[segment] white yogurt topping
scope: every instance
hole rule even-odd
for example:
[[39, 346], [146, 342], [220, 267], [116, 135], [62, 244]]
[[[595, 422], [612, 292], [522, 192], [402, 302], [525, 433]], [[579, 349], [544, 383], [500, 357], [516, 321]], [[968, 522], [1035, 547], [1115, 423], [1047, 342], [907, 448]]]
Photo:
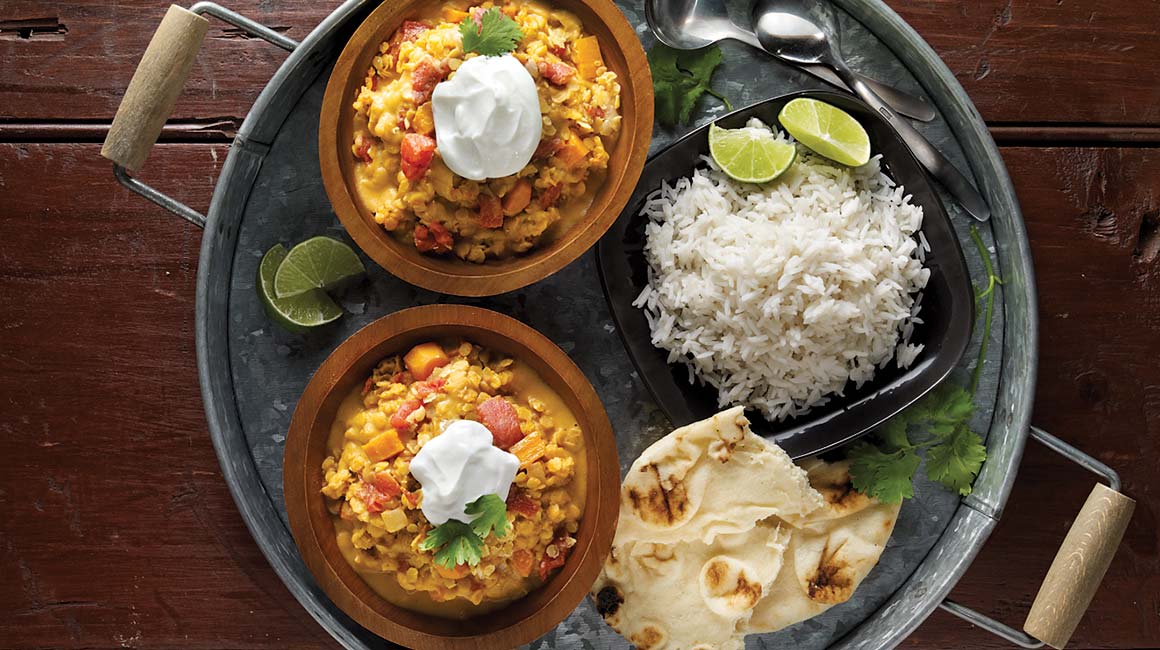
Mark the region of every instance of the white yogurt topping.
[[438, 151], [445, 164], [459, 176], [476, 181], [513, 175], [528, 164], [539, 144], [542, 128], [540, 105], [535, 83], [527, 69], [511, 54], [497, 57], [477, 56], [462, 63], [449, 80], [438, 83], [431, 98]]
[[494, 494], [505, 500], [520, 463], [517, 457], [494, 446], [492, 433], [478, 421], [456, 420], [449, 423], [441, 434], [427, 442], [411, 461], [410, 472], [422, 486], [423, 495], [421, 509], [426, 518], [436, 526], [453, 519], [468, 523], [473, 518], [465, 513], [465, 507], [483, 495]]

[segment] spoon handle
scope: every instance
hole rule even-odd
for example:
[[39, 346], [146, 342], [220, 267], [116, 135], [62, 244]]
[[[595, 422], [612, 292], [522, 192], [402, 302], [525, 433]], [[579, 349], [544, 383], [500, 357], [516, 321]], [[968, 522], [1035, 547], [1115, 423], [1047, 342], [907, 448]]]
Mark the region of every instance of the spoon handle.
[[[925, 122], [932, 121], [937, 115], [931, 104], [921, 97], [913, 95], [889, 85], [858, 73], [854, 73], [900, 114]], [[774, 55], [775, 60], [790, 65], [843, 90], [853, 91], [833, 70], [822, 64], [801, 64], [789, 62]], [[758, 50], [768, 52], [754, 33], [731, 22], [727, 22], [727, 29], [731, 37]], [[645, 7], [651, 6], [651, 1]]]
[[990, 208], [969, 180], [919, 132], [905, 119], [901, 116], [840, 59], [835, 58], [829, 62], [835, 73], [861, 98], [884, 117], [902, 138], [922, 165], [946, 188], [971, 216], [980, 221], [986, 222], [991, 216]]
[[[933, 108], [925, 99], [915, 96], [859, 73], [853, 73], [860, 79], [897, 112], [901, 114], [920, 121], [927, 122], [931, 121], [937, 116]], [[828, 68], [822, 65], [803, 64], [799, 67], [810, 74], [840, 88], [851, 90], [837, 75]]]

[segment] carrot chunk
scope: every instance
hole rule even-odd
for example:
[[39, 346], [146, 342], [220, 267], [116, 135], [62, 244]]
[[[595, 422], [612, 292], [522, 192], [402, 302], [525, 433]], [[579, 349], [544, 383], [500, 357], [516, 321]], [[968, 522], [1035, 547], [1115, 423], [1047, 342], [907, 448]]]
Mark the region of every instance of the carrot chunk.
[[543, 438], [539, 436], [529, 436], [522, 439], [512, 445], [509, 451], [519, 459], [521, 468], [528, 466], [533, 462], [543, 457], [546, 450], [546, 445]]
[[413, 376], [420, 381], [427, 379], [435, 369], [448, 364], [450, 360], [439, 344], [430, 342], [414, 346], [404, 357], [404, 363]]
[[598, 73], [599, 68], [604, 66], [597, 36], [587, 36], [576, 41], [573, 45], [574, 61], [581, 76], [589, 80], [594, 80]]
[[532, 189], [532, 183], [526, 179], [520, 179], [516, 184], [503, 198], [502, 205], [504, 215], [509, 216], [513, 216], [523, 211], [531, 201]]
[[403, 449], [403, 445], [396, 431], [392, 429], [382, 433], [363, 445], [363, 450], [367, 455], [371, 462], [377, 462], [389, 459], [401, 452]]

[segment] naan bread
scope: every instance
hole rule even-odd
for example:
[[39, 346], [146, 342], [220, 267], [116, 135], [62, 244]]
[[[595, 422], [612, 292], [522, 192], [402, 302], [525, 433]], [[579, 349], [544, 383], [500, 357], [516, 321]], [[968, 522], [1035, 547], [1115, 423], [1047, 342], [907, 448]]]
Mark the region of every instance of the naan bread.
[[738, 628], [745, 633], [772, 632], [815, 616], [835, 605], [847, 601], [878, 561], [897, 520], [900, 504], [884, 505], [853, 490], [850, 480], [848, 462], [828, 464], [812, 458], [807, 463], [811, 484], [824, 495], [825, 505], [814, 512], [786, 523], [795, 527], [783, 561], [783, 569], [767, 596], [758, 603], [752, 616]]
[[598, 610], [608, 623], [641, 650], [741, 650], [746, 633], [772, 631], [806, 619], [848, 599], [878, 559], [893, 528], [899, 507], [882, 505], [853, 490], [846, 463], [828, 464], [814, 458], [797, 467], [781, 449], [752, 433], [740, 407], [677, 430], [653, 444], [632, 464], [623, 486], [620, 518], [612, 552], [592, 590]]
[[737, 630], [783, 570], [782, 557], [790, 538], [789, 527], [761, 524], [744, 533], [720, 535], [711, 544], [684, 542], [671, 545], [645, 542], [616, 545], [599, 582], [614, 585], [609, 592], [596, 590], [598, 606], [606, 621], [641, 650], [668, 648], [719, 648], [723, 650], [740, 650], [744, 644]]
[[674, 431], [647, 448], [632, 465], [623, 483], [617, 541], [672, 543], [697, 540], [710, 544], [716, 536], [750, 531], [756, 522], [774, 515], [788, 517], [803, 515], [822, 506], [822, 496], [811, 488], [805, 471], [795, 465], [785, 452], [751, 432], [741, 407], [736, 407]]

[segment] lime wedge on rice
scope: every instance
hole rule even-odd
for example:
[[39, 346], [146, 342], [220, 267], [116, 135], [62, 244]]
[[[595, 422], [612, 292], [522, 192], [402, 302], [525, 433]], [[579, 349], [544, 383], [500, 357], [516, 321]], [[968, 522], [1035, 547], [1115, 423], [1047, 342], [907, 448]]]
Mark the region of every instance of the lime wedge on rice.
[[870, 157], [870, 145], [867, 132], [851, 115], [832, 105], [811, 98], [799, 98], [791, 101], [784, 106], [778, 117], [779, 122], [793, 138], [821, 156], [847, 166], [860, 166], [866, 164]]
[[328, 237], [318, 236], [305, 241], [293, 247], [277, 268], [274, 278], [274, 297], [281, 299], [297, 296], [316, 290], [326, 291], [338, 287], [346, 281], [363, 274], [366, 270], [358, 257], [350, 247], [343, 243]]
[[714, 124], [710, 128], [708, 137], [711, 156], [727, 175], [737, 181], [752, 183], [764, 183], [777, 178], [791, 166], [796, 156], [796, 148], [792, 143], [779, 140], [772, 131], [766, 128], [752, 126], [736, 129], [723, 129]]
[[274, 289], [276, 273], [289, 254], [281, 244], [277, 244], [266, 252], [259, 265], [258, 291], [265, 309], [270, 319], [286, 330], [296, 333], [302, 333], [314, 327], [335, 321], [342, 316], [342, 309], [321, 289], [313, 289], [288, 298], [276, 298]]

